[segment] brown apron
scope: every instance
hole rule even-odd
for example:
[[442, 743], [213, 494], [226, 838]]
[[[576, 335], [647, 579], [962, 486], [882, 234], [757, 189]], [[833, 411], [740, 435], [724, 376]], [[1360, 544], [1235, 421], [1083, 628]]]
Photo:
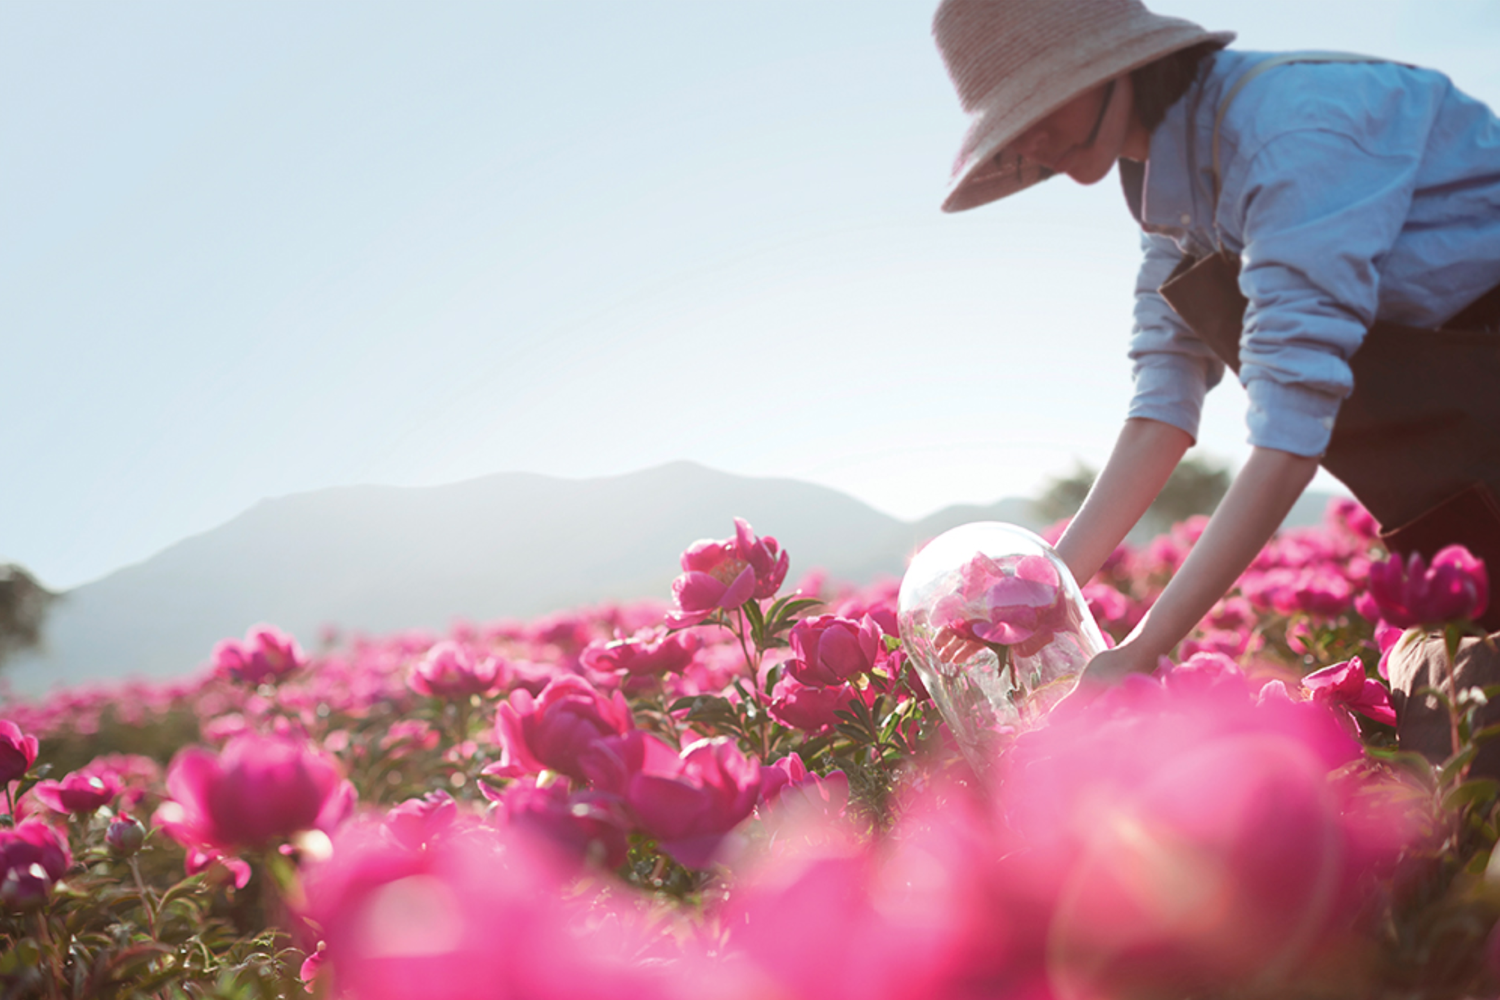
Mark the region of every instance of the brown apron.
[[[1404, 556], [1417, 551], [1429, 558], [1445, 545], [1462, 544], [1487, 564], [1495, 594], [1481, 623], [1490, 630], [1500, 629], [1500, 406], [1500, 289], [1499, 285], [1438, 329], [1423, 329], [1376, 321], [1351, 360], [1354, 389], [1341, 405], [1322, 465], [1349, 488], [1382, 526], [1381, 536], [1390, 550]], [[1247, 301], [1239, 289], [1239, 259], [1222, 249], [1199, 259], [1186, 258], [1160, 290], [1164, 299], [1232, 371], [1239, 372], [1239, 347]], [[1225, 111], [1221, 106], [1214, 134], [1216, 155], [1218, 126]]]

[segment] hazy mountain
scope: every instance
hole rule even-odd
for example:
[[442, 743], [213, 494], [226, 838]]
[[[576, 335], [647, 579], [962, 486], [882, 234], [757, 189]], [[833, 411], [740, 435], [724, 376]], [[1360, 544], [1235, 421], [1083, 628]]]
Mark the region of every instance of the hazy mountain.
[[373, 633], [413, 627], [444, 630], [454, 619], [524, 618], [587, 604], [644, 597], [667, 598], [680, 551], [697, 538], [729, 536], [735, 515], [777, 538], [792, 556], [792, 579], [817, 566], [836, 579], [865, 583], [880, 574], [899, 575], [915, 546], [952, 526], [974, 520], [1004, 520], [1036, 528], [1027, 499], [949, 508], [914, 523], [901, 522], [835, 490], [793, 480], [738, 477], [685, 462], [622, 476], [579, 481], [511, 472], [429, 489], [368, 486], [331, 489], [264, 501], [217, 529], [183, 540], [146, 561], [65, 593], [48, 618], [44, 653], [20, 659], [5, 672], [14, 689], [24, 693], [88, 679], [183, 675], [204, 661], [219, 638], [242, 635], [254, 623], [271, 621], [311, 645], [324, 622]]

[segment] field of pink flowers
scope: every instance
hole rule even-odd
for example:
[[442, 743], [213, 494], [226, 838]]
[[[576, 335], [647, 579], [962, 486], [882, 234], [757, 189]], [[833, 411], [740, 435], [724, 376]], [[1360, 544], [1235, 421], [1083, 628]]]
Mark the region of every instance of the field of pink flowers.
[[[1483, 568], [1457, 554], [1420, 566], [1384, 560], [1367, 513], [1336, 501], [1323, 527], [1281, 534], [1179, 650], [1178, 659], [1084, 704], [1070, 699], [976, 773], [957, 749], [896, 636], [896, 580], [854, 590], [813, 575], [788, 580], [789, 554], [741, 521], [730, 538], [692, 544], [664, 600], [579, 610], [534, 621], [455, 625], [448, 635], [330, 636], [312, 653], [268, 625], [220, 644], [205, 675], [183, 682], [71, 690], [1, 709], [0, 997], [608, 998], [875, 1000], [894, 998], [1480, 997], [1497, 994], [1494, 929], [1500, 906], [1496, 780], [1469, 772], [1479, 746], [1498, 732], [1476, 727], [1476, 714], [1500, 689], [1425, 693], [1455, 707], [1451, 757], [1434, 762], [1398, 747], [1384, 660], [1409, 626], [1459, 637], [1488, 598]], [[1084, 592], [1101, 628], [1118, 640], [1137, 622], [1203, 529], [1193, 520], [1139, 549], [1121, 548]]]

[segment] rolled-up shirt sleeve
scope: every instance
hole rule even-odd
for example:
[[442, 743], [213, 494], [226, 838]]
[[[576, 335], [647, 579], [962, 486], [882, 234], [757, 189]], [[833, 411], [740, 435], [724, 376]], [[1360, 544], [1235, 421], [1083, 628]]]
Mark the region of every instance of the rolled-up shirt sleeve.
[[1146, 232], [1141, 239], [1144, 255], [1135, 288], [1134, 325], [1129, 354], [1133, 364], [1134, 392], [1127, 416], [1152, 419], [1178, 427], [1197, 440], [1204, 396], [1222, 377], [1224, 365], [1177, 315], [1157, 291], [1183, 258], [1181, 252], [1171, 238]]
[[1240, 347], [1240, 379], [1249, 394], [1249, 440], [1254, 445], [1315, 457], [1325, 452], [1340, 405], [1354, 388], [1349, 362], [1375, 319], [1379, 301], [1379, 264], [1397, 240], [1411, 204], [1419, 153], [1384, 155], [1369, 152], [1354, 138], [1331, 130], [1307, 129], [1278, 135], [1226, 176], [1220, 221], [1243, 246], [1240, 288], [1249, 301]]

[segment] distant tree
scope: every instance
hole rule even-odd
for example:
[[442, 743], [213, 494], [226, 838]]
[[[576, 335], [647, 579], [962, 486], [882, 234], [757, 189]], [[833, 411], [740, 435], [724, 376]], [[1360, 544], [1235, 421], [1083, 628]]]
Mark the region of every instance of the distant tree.
[[[1192, 456], [1179, 463], [1160, 493], [1143, 517], [1143, 524], [1154, 533], [1164, 530], [1172, 524], [1197, 514], [1211, 514], [1226, 492], [1232, 477], [1226, 467], [1200, 456]], [[1079, 461], [1070, 474], [1050, 480], [1042, 494], [1033, 504], [1038, 517], [1049, 523], [1075, 514], [1092, 486], [1097, 472]]]
[[1051, 479], [1040, 497], [1033, 502], [1033, 508], [1037, 517], [1048, 524], [1073, 516], [1082, 504], [1097, 475], [1095, 469], [1075, 459], [1074, 470], [1068, 475]]
[[39, 645], [42, 639], [43, 626], [47, 611], [58, 596], [45, 588], [24, 568], [15, 564], [0, 565], [0, 669], [16, 654]]

